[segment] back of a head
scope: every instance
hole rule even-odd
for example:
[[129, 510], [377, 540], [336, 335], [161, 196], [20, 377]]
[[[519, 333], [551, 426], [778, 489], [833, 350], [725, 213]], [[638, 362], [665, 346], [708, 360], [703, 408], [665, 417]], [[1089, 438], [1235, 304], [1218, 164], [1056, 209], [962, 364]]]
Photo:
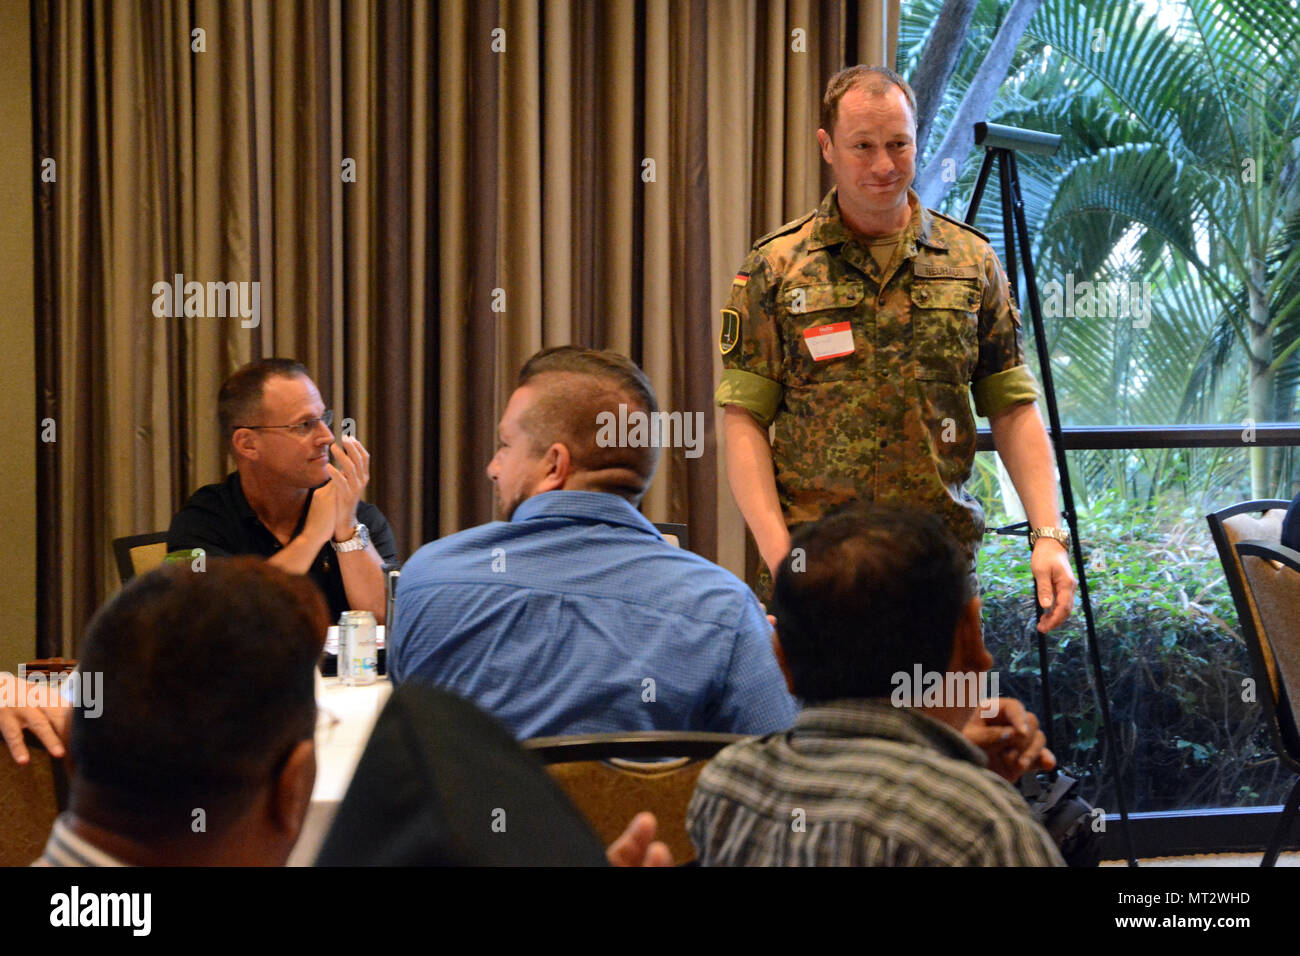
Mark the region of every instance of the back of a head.
[[601, 440], [602, 423], [611, 414], [617, 421], [621, 414], [641, 413], [653, 420], [658, 414], [657, 399], [646, 375], [627, 357], [609, 350], [595, 350], [568, 345], [541, 350], [529, 359], [520, 371], [518, 387], [530, 386], [538, 393], [522, 422], [538, 452], [558, 442], [568, 447], [575, 469], [585, 473], [585, 482], [591, 489], [618, 494], [635, 504], [639, 502], [654, 475], [658, 460], [659, 444], [610, 442]]
[[893, 687], [892, 675], [921, 666], [924, 672], [945, 672], [951, 658], [955, 628], [962, 608], [970, 598], [969, 568], [957, 542], [937, 516], [908, 509], [857, 506], [801, 528], [793, 538], [790, 553], [779, 568], [774, 584], [772, 610], [795, 694], [811, 701], [888, 697]]
[[287, 573], [255, 558], [213, 559], [199, 572], [186, 565], [168, 565], [131, 582], [91, 619], [79, 664], [83, 675], [100, 675], [102, 703], [98, 717], [79, 708], [73, 714], [69, 747], [73, 763], [72, 810], [97, 825], [141, 842], [182, 838], [191, 832], [195, 809], [202, 809], [207, 834], [221, 833], [244, 812], [261, 787], [272, 780], [296, 745], [312, 736], [315, 722], [314, 676], [329, 618], [319, 592], [308, 578]]

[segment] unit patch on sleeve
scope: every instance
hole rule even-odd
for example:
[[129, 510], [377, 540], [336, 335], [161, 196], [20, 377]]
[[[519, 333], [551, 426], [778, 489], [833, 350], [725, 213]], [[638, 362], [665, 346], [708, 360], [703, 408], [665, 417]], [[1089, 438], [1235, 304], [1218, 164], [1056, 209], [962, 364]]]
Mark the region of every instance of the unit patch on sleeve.
[[741, 315], [735, 310], [729, 309], [721, 309], [722, 321], [719, 342], [721, 354], [726, 355], [732, 351], [740, 340]]

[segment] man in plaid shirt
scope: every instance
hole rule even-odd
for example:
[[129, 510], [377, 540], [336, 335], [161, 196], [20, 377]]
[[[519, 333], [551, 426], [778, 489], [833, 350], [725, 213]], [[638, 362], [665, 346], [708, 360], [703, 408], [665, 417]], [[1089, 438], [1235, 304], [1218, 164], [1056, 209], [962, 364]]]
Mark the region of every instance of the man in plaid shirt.
[[1030, 768], [1050, 769], [1055, 763], [1034, 718], [1017, 701], [980, 693], [992, 662], [982, 640], [979, 598], [970, 593], [967, 559], [938, 517], [913, 510], [866, 507], [834, 515], [800, 530], [777, 573], [772, 608], [777, 620], [777, 653], [792, 693], [806, 701], [791, 730], [740, 742], [722, 751], [702, 772], [688, 811], [688, 828], [703, 865], [1064, 865], [1058, 849], [1011, 783]]

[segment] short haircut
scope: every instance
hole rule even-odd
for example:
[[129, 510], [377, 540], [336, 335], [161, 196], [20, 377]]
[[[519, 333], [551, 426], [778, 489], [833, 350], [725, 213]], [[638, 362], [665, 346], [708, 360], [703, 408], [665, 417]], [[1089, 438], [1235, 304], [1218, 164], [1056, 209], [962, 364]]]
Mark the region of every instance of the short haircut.
[[619, 405], [654, 416], [659, 410], [651, 382], [634, 362], [617, 352], [566, 345], [542, 350], [528, 359], [519, 373], [518, 387], [529, 385], [538, 391], [537, 398], [522, 417], [522, 425], [538, 453], [558, 442], [568, 447], [575, 468], [589, 473], [594, 486], [638, 504], [651, 480], [658, 462], [658, 447], [601, 447], [597, 441], [602, 411], [619, 416]]
[[832, 76], [828, 82], [823, 99], [821, 114], [821, 128], [833, 138], [840, 100], [849, 90], [856, 87], [871, 95], [885, 95], [891, 86], [899, 88], [903, 93], [910, 108], [914, 123], [917, 115], [916, 99], [912, 88], [900, 75], [885, 67], [877, 66], [856, 65], [842, 70]]
[[307, 368], [297, 360], [273, 357], [253, 361], [236, 370], [222, 384], [218, 397], [218, 419], [224, 439], [229, 440], [238, 426], [263, 423], [254, 421], [261, 412], [265, 381], [275, 376], [310, 378]]
[[73, 811], [114, 832], [144, 842], [189, 835], [196, 809], [203, 809], [207, 834], [221, 833], [245, 811], [257, 792], [278, 774], [295, 745], [313, 736], [315, 721], [314, 672], [330, 620], [322, 596], [310, 578], [285, 572], [258, 558], [208, 558], [205, 570], [192, 570], [190, 564], [170, 564], [134, 580], [97, 612], [88, 627], [80, 663], [83, 674], [101, 674], [102, 709], [95, 717], [77, 707], [72, 716], [69, 746], [75, 770], [72, 786]]
[[971, 597], [970, 568], [962, 549], [938, 516], [917, 510], [859, 505], [798, 529], [793, 538], [790, 553], [778, 568], [773, 591], [772, 610], [795, 694], [810, 701], [889, 697], [894, 687], [892, 675], [921, 666], [924, 672], [946, 672], [951, 659], [954, 632], [962, 608]]

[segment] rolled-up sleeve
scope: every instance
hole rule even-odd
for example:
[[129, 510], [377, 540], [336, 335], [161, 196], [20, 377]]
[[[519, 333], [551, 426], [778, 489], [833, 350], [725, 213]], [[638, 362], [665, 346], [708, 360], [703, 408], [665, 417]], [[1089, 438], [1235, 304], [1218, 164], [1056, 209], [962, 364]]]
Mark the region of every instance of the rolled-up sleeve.
[[1002, 372], [992, 374], [975, 382], [972, 387], [976, 412], [983, 417], [992, 418], [1016, 404], [1036, 401], [1039, 394], [1036, 378], [1026, 365], [1020, 365]]
[[751, 250], [733, 284], [726, 306], [722, 309], [719, 346], [722, 353], [723, 371], [714, 399], [719, 406], [738, 405], [749, 411], [762, 426], [770, 425], [780, 406], [783, 394], [781, 381], [782, 351], [775, 307], [774, 283], [765, 259], [757, 250]]
[[1037, 400], [1039, 392], [1035, 376], [1025, 363], [1022, 339], [1020, 314], [1011, 296], [1007, 277], [995, 253], [989, 247], [984, 261], [985, 285], [980, 317], [978, 358], [971, 382], [976, 413], [990, 419], [1014, 405]]

